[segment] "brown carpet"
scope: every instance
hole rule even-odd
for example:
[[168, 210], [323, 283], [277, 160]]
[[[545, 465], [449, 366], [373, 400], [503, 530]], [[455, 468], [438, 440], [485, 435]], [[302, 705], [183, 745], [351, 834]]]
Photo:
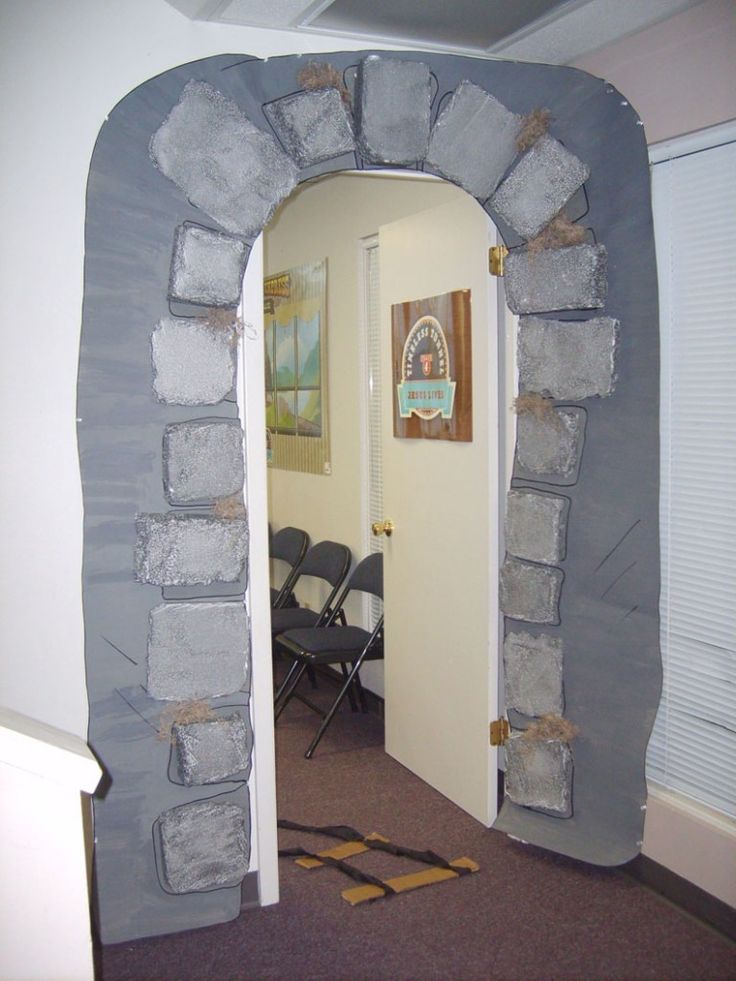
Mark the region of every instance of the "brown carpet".
[[[276, 906], [244, 913], [232, 923], [176, 935], [105, 947], [99, 956], [102, 981], [151, 978], [157, 981], [209, 981], [277, 979], [428, 979], [466, 981], [477, 979], [655, 979], [659, 981], [736, 979], [736, 946], [621, 872], [595, 868], [515, 842], [480, 825], [382, 752], [382, 725], [377, 716], [351, 713], [345, 706], [310, 762], [302, 758], [318, 718], [298, 702], [292, 702], [277, 726], [279, 816], [307, 825], [348, 824], [365, 833], [379, 831], [397, 843], [437, 852], [449, 859], [467, 854], [481, 864], [480, 873], [351, 909], [339, 894], [350, 883], [335, 869], [302, 870], [286, 859], [281, 859], [281, 902]], [[415, 870], [413, 863], [373, 852], [350, 861], [374, 874], [385, 876]], [[282, 847], [301, 845], [316, 850], [329, 846], [326, 839], [291, 831], [279, 834]]]

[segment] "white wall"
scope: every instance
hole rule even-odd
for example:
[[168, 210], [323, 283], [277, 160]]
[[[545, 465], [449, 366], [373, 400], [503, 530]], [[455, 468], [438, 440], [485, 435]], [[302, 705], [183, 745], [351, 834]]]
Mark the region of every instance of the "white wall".
[[4, 143], [0, 163], [0, 209], [4, 227], [0, 242], [0, 323], [4, 338], [0, 366], [0, 439], [3, 477], [0, 483], [0, 582], [2, 637], [0, 701], [12, 708], [82, 736], [87, 724], [81, 595], [82, 506], [75, 428], [76, 377], [81, 317], [85, 189], [90, 159], [98, 131], [114, 104], [148, 78], [190, 60], [227, 52], [265, 56], [298, 52], [362, 48], [362, 42], [191, 22], [159, 0], [1, 0], [0, 11], [0, 128]]
[[82, 817], [88, 812], [88, 795], [94, 791], [103, 772], [82, 739], [0, 707], [0, 887], [0, 977], [16, 981], [83, 981], [94, 978], [89, 908], [89, 896]]
[[[611, 82], [626, 96], [642, 118], [649, 144], [721, 123], [736, 117], [736, 4], [731, 0], [708, 0], [661, 23], [575, 61], [574, 65]], [[682, 797], [653, 786], [650, 793], [644, 833], [644, 854], [736, 908], [736, 823]]]
[[[266, 274], [272, 274], [312, 260], [327, 258], [327, 346], [331, 476], [315, 475], [277, 469], [269, 469], [269, 516], [274, 530], [289, 524], [306, 529], [313, 542], [330, 539], [349, 545], [356, 561], [364, 555], [366, 530], [361, 515], [362, 484], [361, 473], [361, 277], [359, 241], [377, 232], [380, 226], [466, 195], [463, 191], [448, 183], [416, 179], [344, 175], [331, 177], [310, 185], [301, 185], [283, 205], [264, 234]], [[360, 674], [368, 687], [382, 695], [382, 664], [367, 664]], [[350, 620], [359, 614], [357, 606]]]

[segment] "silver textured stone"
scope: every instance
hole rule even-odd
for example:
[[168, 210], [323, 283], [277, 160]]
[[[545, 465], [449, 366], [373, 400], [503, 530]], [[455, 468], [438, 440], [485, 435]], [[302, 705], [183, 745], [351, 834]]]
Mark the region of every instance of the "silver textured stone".
[[238, 420], [195, 420], [189, 422], [170, 424], [165, 427], [163, 442], [163, 459], [164, 493], [170, 505], [181, 505], [232, 496], [242, 490], [244, 479], [243, 433]]
[[504, 670], [505, 704], [507, 709], [513, 709], [527, 716], [539, 717], [547, 714], [562, 715], [564, 708], [563, 685], [563, 641], [545, 634], [534, 636], [526, 632], [508, 633], [505, 639], [503, 652]]
[[247, 779], [250, 763], [250, 747], [246, 723], [240, 713], [205, 721], [172, 726], [172, 735], [176, 751], [179, 775], [186, 786], [205, 785], [234, 778]]
[[520, 386], [521, 391], [531, 391], [557, 399], [579, 400], [590, 397], [607, 397], [613, 393], [615, 386], [615, 360], [619, 322], [611, 318], [601, 317], [583, 321], [546, 320], [534, 317], [522, 317], [519, 322], [518, 345], [518, 359]]
[[295, 187], [298, 172], [292, 160], [285, 154], [271, 134], [262, 131], [243, 114], [235, 103], [206, 82], [190, 80], [184, 88], [178, 103], [150, 141], [150, 155], [156, 166], [185, 193], [191, 203], [205, 212], [230, 232], [247, 237], [256, 236], [268, 222], [277, 206]]
[[439, 115], [431, 132], [427, 161], [434, 169], [478, 199], [484, 200], [492, 194], [517, 154], [516, 141], [522, 122], [521, 117], [511, 112], [485, 90], [468, 81], [462, 81]]
[[167, 404], [190, 405], [210, 405], [218, 403], [229, 394], [235, 383], [235, 370], [236, 336], [233, 330], [215, 328], [195, 319], [164, 318], [157, 325], [152, 335], [153, 390], [157, 399]]
[[411, 164], [424, 159], [428, 148], [430, 128], [431, 85], [429, 68], [425, 63], [371, 55], [360, 62], [356, 83], [356, 97], [355, 110], [358, 144], [364, 158], [370, 162], [390, 164]]
[[607, 253], [605, 246], [583, 244], [559, 249], [547, 249], [531, 253], [526, 250], [515, 251], [507, 255], [504, 266], [504, 287], [508, 306], [515, 314], [524, 314], [577, 309], [596, 309], [604, 306], [607, 293], [606, 261]]
[[290, 156], [303, 168], [354, 151], [355, 145], [350, 115], [338, 90], [334, 88], [326, 88], [313, 91], [304, 91], [277, 100], [264, 106], [264, 112]]
[[542, 137], [524, 154], [508, 176], [501, 184], [491, 200], [491, 205], [498, 215], [514, 229], [522, 238], [529, 239], [537, 235], [562, 208], [588, 178], [589, 170], [587, 166], [552, 137], [547, 134]]
[[234, 582], [238, 580], [245, 566], [248, 539], [247, 524], [244, 519], [227, 519], [178, 513], [165, 514], [145, 513], [136, 516], [135, 574], [137, 581], [162, 586], [207, 585], [215, 581]]
[[585, 428], [585, 411], [579, 408], [556, 407], [550, 416], [540, 419], [527, 412], [521, 413], [517, 419], [516, 460], [519, 467], [530, 475], [554, 477], [562, 480], [573, 477], [579, 464]]
[[547, 566], [534, 565], [508, 556], [504, 561], [500, 576], [500, 603], [503, 613], [508, 617], [529, 622], [554, 625], [559, 623], [559, 600], [564, 576], [561, 570]]
[[563, 560], [566, 553], [566, 540], [569, 499], [560, 496], [532, 490], [511, 489], [507, 495], [505, 530], [506, 549], [512, 556], [533, 562], [553, 565]]
[[162, 813], [159, 818], [159, 827], [163, 872], [166, 889], [177, 894], [237, 886], [248, 872], [250, 846], [247, 828], [249, 819], [244, 809], [236, 805], [205, 800], [179, 806]]
[[573, 759], [569, 745], [558, 740], [535, 741], [523, 739], [521, 733], [512, 735], [505, 745], [505, 794], [516, 804], [549, 812], [562, 817], [570, 817], [572, 813], [572, 793]]
[[249, 248], [241, 239], [191, 223], [186, 222], [176, 228], [171, 264], [168, 297], [172, 300], [196, 305], [231, 308], [239, 303]]
[[147, 650], [147, 691], [152, 698], [165, 701], [185, 701], [229, 694], [248, 687], [250, 675], [249, 635], [247, 614], [242, 603], [234, 602], [161, 604], [150, 611]]

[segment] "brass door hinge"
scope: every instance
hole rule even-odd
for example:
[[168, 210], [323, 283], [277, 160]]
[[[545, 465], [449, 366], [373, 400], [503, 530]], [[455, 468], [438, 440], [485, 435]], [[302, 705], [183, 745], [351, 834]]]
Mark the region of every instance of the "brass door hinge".
[[490, 745], [494, 747], [499, 746], [503, 746], [507, 741], [510, 735], [510, 727], [507, 719], [501, 718], [490, 723]]
[[504, 273], [504, 260], [509, 250], [505, 245], [497, 245], [489, 248], [489, 270], [492, 275], [499, 277], [503, 277]]

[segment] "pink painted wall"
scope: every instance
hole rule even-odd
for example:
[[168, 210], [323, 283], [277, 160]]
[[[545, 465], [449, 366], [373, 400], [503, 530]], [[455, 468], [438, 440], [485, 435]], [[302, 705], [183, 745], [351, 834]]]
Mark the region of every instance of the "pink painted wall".
[[644, 123], [648, 144], [678, 135], [698, 130], [736, 117], [736, 3], [732, 0], [707, 0], [662, 22], [578, 59], [572, 65], [610, 82], [626, 96]]

